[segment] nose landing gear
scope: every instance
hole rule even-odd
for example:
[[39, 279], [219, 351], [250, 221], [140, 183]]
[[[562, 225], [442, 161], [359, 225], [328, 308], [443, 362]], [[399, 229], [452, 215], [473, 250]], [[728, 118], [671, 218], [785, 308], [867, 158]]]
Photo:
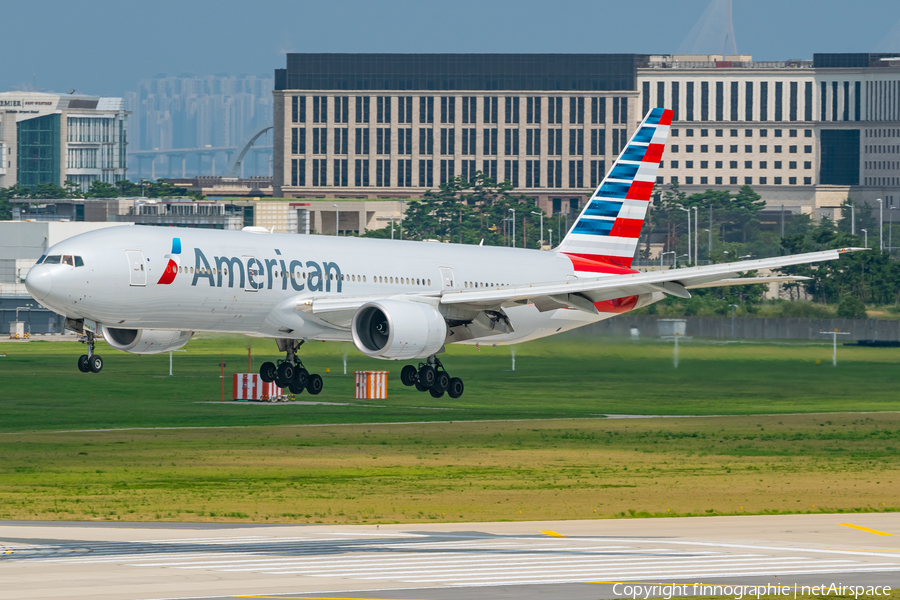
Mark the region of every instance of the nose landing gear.
[[102, 357], [94, 353], [94, 346], [95, 344], [94, 333], [88, 331], [85, 332], [86, 338], [79, 341], [87, 344], [88, 353], [79, 357], [77, 362], [79, 371], [83, 373], [90, 373], [88, 372], [98, 373], [103, 369], [103, 361]]
[[323, 380], [319, 374], [310, 374], [296, 353], [305, 340], [277, 339], [279, 351], [287, 352], [285, 360], [280, 360], [276, 363], [268, 362], [263, 363], [259, 372], [261, 379], [265, 382], [275, 382], [280, 388], [287, 388], [294, 394], [301, 394], [304, 390], [313, 395], [319, 394], [323, 388]]
[[463, 381], [457, 377], [450, 377], [444, 368], [440, 360], [433, 356], [428, 358], [425, 364], [420, 363], [418, 370], [414, 365], [405, 365], [401, 372], [401, 382], [407, 386], [415, 386], [418, 391], [429, 391], [433, 398], [440, 398], [446, 393], [453, 399], [461, 397], [464, 391]]

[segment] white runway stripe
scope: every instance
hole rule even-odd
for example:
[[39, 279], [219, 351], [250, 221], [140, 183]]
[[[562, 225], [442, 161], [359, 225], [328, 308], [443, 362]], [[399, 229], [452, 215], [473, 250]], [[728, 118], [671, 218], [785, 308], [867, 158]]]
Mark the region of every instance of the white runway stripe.
[[[394, 563], [404, 569], [438, 569], [445, 571], [456, 565], [465, 566], [473, 563], [477, 566], [467, 568], [482, 568], [486, 565], [501, 565], [514, 566], [527, 563], [543, 562], [549, 564], [561, 563], [566, 565], [583, 563], [594, 564], [633, 564], [637, 562], [655, 564], [659, 561], [645, 559], [638, 561], [631, 559], [604, 560], [592, 557], [576, 558], [571, 557], [521, 556], [501, 559], [480, 557], [462, 558], [452, 558], [440, 556], [430, 560], [425, 560], [421, 557], [413, 557], [388, 561], [375, 559], [365, 560], [331, 561], [323, 565], [315, 562], [283, 561], [273, 561], [293, 563], [273, 568], [273, 562], [264, 560], [253, 561], [254, 566], [238, 567], [219, 562], [206, 563], [202, 566], [168, 565], [173, 567], [191, 569], [214, 568], [231, 572], [259, 570], [261, 566], [268, 573], [298, 573], [307, 571], [318, 572], [326, 572], [345, 569], [349, 566], [354, 566], [354, 572], [371, 571], [386, 572], [392, 568]], [[301, 569], [305, 570], [285, 571], [287, 569]], [[420, 563], [421, 567], [413, 566]]]
[[[480, 561], [499, 559], [510, 560], [524, 558], [532, 558], [538, 560], [572, 560], [580, 556], [595, 559], [615, 556], [608, 554], [591, 556], [590, 553], [579, 552], [563, 555], [556, 553], [552, 555], [538, 552], [494, 553], [486, 553], [468, 552], [463, 554], [456, 552], [431, 552], [424, 554], [405, 552], [395, 552], [385, 556], [333, 555], [319, 559], [298, 557], [292, 558], [284, 556], [272, 557], [241, 555], [226, 557], [219, 556], [219, 560], [197, 561], [192, 558], [179, 556], [151, 562], [144, 562], [137, 566], [178, 566], [223, 564], [239, 562], [291, 562], [307, 564], [323, 563], [329, 566], [338, 562], [342, 564], [349, 562], [384, 564], [391, 562], [401, 561], [407, 564], [411, 561], [465, 560]], [[643, 560], [656, 558], [646, 551], [632, 553], [628, 560]], [[709, 559], [708, 553], [690, 558]], [[727, 555], [746, 557], [760, 556], [753, 554]], [[672, 559], [671, 555], [658, 558]], [[617, 555], [616, 559], [620, 561], [623, 555]]]
[[[472, 577], [462, 577], [458, 575], [450, 577], [441, 576], [429, 577], [397, 577], [396, 580], [411, 583], [442, 583], [458, 581], [475, 582], [515, 582], [519, 581], [533, 583], [537, 580], [560, 579], [563, 573], [572, 573], [564, 579], [575, 581], [600, 580], [624, 580], [644, 578], [650, 576], [680, 579], [707, 576], [723, 577], [727, 575], [786, 574], [804, 573], [808, 571], [834, 572], [836, 567], [854, 571], [854, 566], [846, 561], [829, 561], [821, 565], [814, 565], [781, 566], [769, 565], [738, 567], [728, 564], [719, 569], [708, 565], [689, 569], [665, 568], [604, 570], [579, 568], [575, 569], [559, 569], [543, 574], [536, 574], [532, 572], [524, 572], [520, 574], [507, 573], [485, 576], [490, 574], [476, 574]], [[377, 580], [389, 580], [393, 578], [386, 577], [353, 577], [354, 579]]]
[[[553, 571], [557, 573], [578, 570], [583, 571], [585, 567], [580, 565], [590, 566], [596, 568], [627, 569], [628, 573], [647, 572], [657, 572], [667, 569], [681, 567], [681, 563], [645, 563], [641, 565], [633, 565], [619, 563], [613, 564], [598, 564], [592, 561], [574, 561], [559, 565], [553, 565]], [[498, 569], [494, 567], [475, 567], [467, 570], [451, 569], [441, 569], [440, 574], [449, 578], [457, 578], [461, 575], [471, 574], [480, 576], [496, 574], [503, 577], [510, 576], [511, 569]], [[416, 575], [411, 571], [405, 568], [404, 570], [390, 572], [384, 569], [384, 575], [360, 577], [356, 576], [354, 578], [373, 579], [389, 579], [400, 576], [405, 580], [410, 578], [406, 574]], [[701, 565], [693, 564], [687, 564], [682, 567], [686, 569], [699, 567], [705, 569], [713, 568], [717, 565], [730, 569], [735, 565], [746, 564], [746, 561], [724, 561], [716, 564], [705, 563]], [[795, 561], [802, 562], [803, 558], [796, 558], [791, 560], [771, 558], [758, 561], [754, 564], [764, 564], [769, 563], [778, 564]], [[341, 576], [341, 573], [330, 573], [331, 576]], [[831, 562], [852, 563], [852, 561], [833, 561]], [[429, 576], [428, 580], [438, 580], [433, 576]], [[534, 570], [522, 571], [528, 573]], [[351, 576], [347, 574], [343, 576]]]

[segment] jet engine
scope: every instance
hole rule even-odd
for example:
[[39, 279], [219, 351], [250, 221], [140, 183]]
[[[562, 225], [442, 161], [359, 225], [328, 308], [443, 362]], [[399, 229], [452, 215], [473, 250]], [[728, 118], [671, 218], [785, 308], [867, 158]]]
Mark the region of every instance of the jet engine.
[[351, 325], [353, 341], [357, 349], [369, 356], [382, 359], [401, 360], [425, 358], [438, 352], [444, 343], [447, 335], [447, 324], [438, 310], [430, 305], [414, 301], [380, 300], [365, 304], [355, 314]]
[[192, 337], [193, 331], [177, 331], [146, 329], [128, 329], [103, 327], [103, 335], [105, 340], [114, 348], [121, 351], [138, 354], [153, 354], [171, 351], [183, 347]]

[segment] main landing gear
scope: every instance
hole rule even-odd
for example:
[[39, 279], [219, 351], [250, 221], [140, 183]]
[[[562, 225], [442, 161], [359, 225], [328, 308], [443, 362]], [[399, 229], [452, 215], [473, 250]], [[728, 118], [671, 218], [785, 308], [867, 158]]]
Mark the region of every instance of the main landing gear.
[[461, 397], [464, 391], [463, 381], [457, 377], [450, 377], [437, 357], [430, 356], [425, 363], [420, 363], [418, 369], [412, 365], [405, 365], [401, 372], [401, 382], [407, 386], [415, 386], [418, 391], [429, 391], [433, 398], [440, 398], [446, 393], [453, 399]]
[[85, 332], [86, 338], [79, 341], [87, 344], [88, 349], [88, 353], [79, 357], [77, 362], [79, 370], [83, 373], [90, 373], [88, 372], [99, 373], [103, 367], [103, 361], [102, 357], [94, 353], [95, 341], [93, 332]]
[[263, 363], [259, 372], [261, 379], [265, 382], [275, 382], [280, 388], [287, 388], [294, 394], [301, 394], [304, 390], [313, 395], [318, 395], [323, 389], [323, 380], [319, 374], [310, 374], [295, 353], [304, 342], [303, 340], [277, 339], [279, 350], [286, 352], [286, 360], [280, 360], [276, 363], [268, 362]]

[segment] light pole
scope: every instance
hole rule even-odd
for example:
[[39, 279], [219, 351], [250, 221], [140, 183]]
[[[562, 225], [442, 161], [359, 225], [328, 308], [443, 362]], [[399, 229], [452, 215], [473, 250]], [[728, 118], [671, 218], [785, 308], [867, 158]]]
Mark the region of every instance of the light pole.
[[543, 211], [537, 212], [539, 211], [531, 211], [531, 214], [535, 214], [540, 216], [540, 238], [539, 249], [543, 249]]
[[698, 246], [699, 242], [698, 237], [699, 233], [698, 232], [699, 221], [698, 214], [698, 206], [693, 206], [694, 214], [694, 265], [696, 266], [698, 263]]
[[394, 237], [394, 218], [396, 217], [390, 216], [380, 216], [382, 217], [378, 217], [382, 220], [390, 220], [391, 226], [391, 238], [393, 241]]
[[339, 236], [339, 206], [340, 205], [336, 204], [331, 205], [336, 209], [336, 236]]
[[732, 314], [731, 317], [731, 336], [733, 340], [735, 336], [734, 328], [735, 318], [735, 310], [738, 306], [734, 304], [730, 304]]
[[690, 257], [691, 253], [691, 222], [690, 209], [679, 205], [678, 206], [679, 209], [687, 213], [688, 217], [687, 218], [688, 235], [687, 238], [688, 248], [688, 252], [687, 256]]
[[898, 208], [891, 206], [889, 209], [889, 253], [891, 253], [893, 248], [892, 245], [892, 220], [893, 210], [898, 210]]
[[829, 331], [821, 331], [820, 329], [820, 334], [825, 335], [831, 335], [833, 338], [833, 367], [836, 367], [837, 364], [836, 359], [836, 343], [837, 335], [850, 335], [850, 332], [843, 332], [836, 330], [828, 332]]
[[880, 232], [880, 250], [882, 253], [884, 249], [883, 238], [883, 199], [879, 198], [875, 200], [879, 203], [879, 222], [880, 228], [879, 226]]
[[676, 252], [674, 251], [670, 251], [668, 252], [661, 252], [660, 255], [660, 264], [661, 270], [664, 265], [664, 256], [668, 254], [676, 254]]
[[868, 248], [868, 234], [867, 229], [864, 228], [860, 230], [865, 234], [864, 240], [864, 247]]
[[855, 206], [852, 202], [852, 201], [847, 202], [850, 204], [851, 210], [851, 235], [855, 235], [856, 228], [855, 227]]
[[690, 255], [688, 254], [684, 254], [682, 255], [676, 255], [673, 259], [673, 268], [677, 268], [677, 258], [682, 257], [688, 257], [690, 260]]
[[510, 207], [509, 211], [513, 213], [512, 216], [512, 247], [515, 247], [516, 242], [515, 233], [515, 209]]

